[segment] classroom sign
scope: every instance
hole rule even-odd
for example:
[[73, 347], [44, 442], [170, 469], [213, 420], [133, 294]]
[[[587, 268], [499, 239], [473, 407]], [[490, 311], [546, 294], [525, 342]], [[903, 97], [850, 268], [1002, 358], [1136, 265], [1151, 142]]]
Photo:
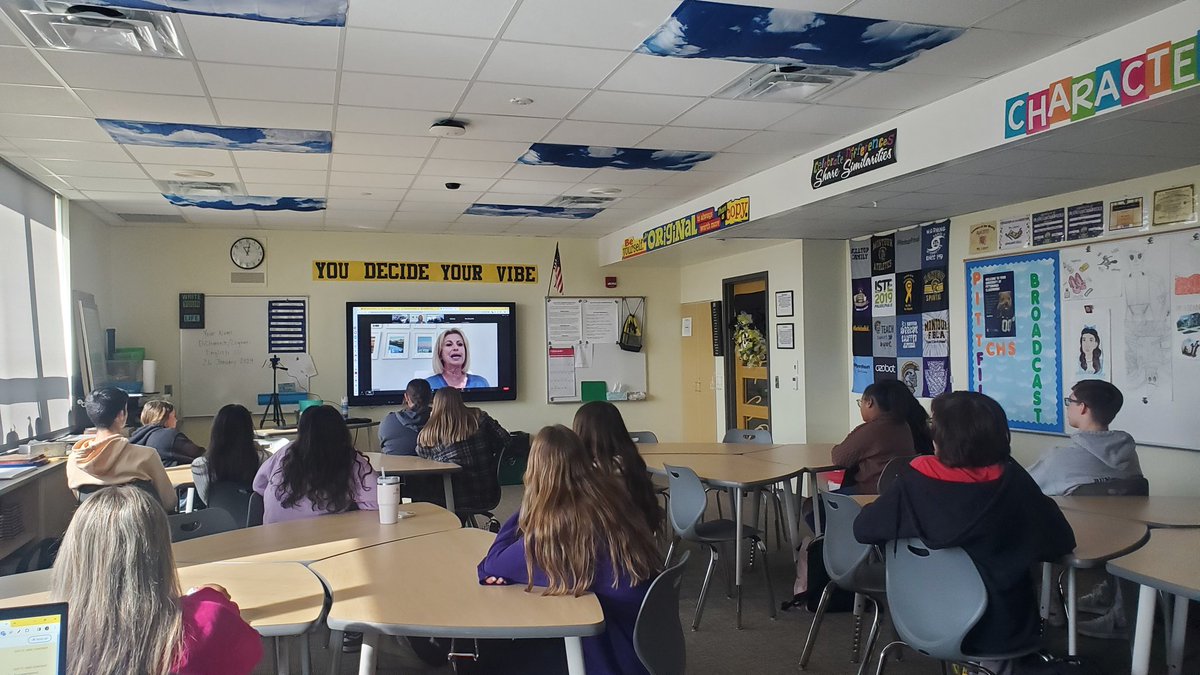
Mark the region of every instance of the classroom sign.
[[1059, 342], [1061, 315], [1058, 290], [1059, 251], [1048, 252], [966, 263], [968, 334], [968, 352], [970, 356], [969, 388], [995, 398], [1006, 411], [1011, 429], [1060, 433], [1063, 429], [1060, 400], [1062, 395]]
[[533, 284], [539, 283], [538, 266], [532, 265], [497, 263], [463, 263], [395, 261], [313, 260], [312, 265], [312, 280], [317, 281], [336, 281], [399, 282]]
[[639, 238], [626, 238], [622, 248], [622, 259], [626, 259], [717, 231], [721, 229], [749, 221], [750, 205], [750, 198], [748, 196], [731, 200], [721, 205], [702, 210], [648, 230]]
[[818, 189], [897, 162], [896, 149], [897, 129], [892, 129], [813, 160], [810, 183], [813, 189]]
[[917, 396], [932, 397], [950, 390], [948, 299], [946, 287], [950, 221], [941, 221], [920, 227], [850, 243], [852, 340], [853, 360], [853, 390], [860, 393], [871, 383], [885, 379], [901, 379]]

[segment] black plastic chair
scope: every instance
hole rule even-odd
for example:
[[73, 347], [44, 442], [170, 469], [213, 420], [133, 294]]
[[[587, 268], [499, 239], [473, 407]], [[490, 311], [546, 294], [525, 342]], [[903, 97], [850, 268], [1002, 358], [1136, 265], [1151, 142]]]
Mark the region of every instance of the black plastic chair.
[[1078, 485], [1066, 493], [1070, 496], [1148, 496], [1149, 492], [1148, 480], [1143, 476], [1133, 478], [1123, 479], [1103, 479], [1087, 484]]
[[639, 611], [634, 629], [633, 640], [635, 651], [650, 675], [684, 675], [686, 662], [686, 646], [679, 611], [680, 587], [685, 566], [690, 556], [690, 552], [685, 552], [677, 564], [663, 571], [650, 585]]
[[634, 443], [649, 444], [657, 444], [659, 441], [655, 433], [650, 431], [636, 431], [630, 432], [630, 436]]
[[[131, 485], [144, 491], [151, 496], [156, 503], [161, 503], [159, 495], [154, 487], [152, 482], [148, 480], [137, 480], [121, 485]], [[79, 495], [79, 502], [81, 504], [98, 491], [110, 487], [118, 487], [111, 485], [83, 485], [76, 489]]]
[[[224, 481], [220, 481], [209, 485], [207, 507], [211, 509], [218, 509], [227, 512], [239, 528], [250, 527], [250, 508], [252, 500], [256, 493], [247, 485]], [[259, 518], [261, 524], [261, 512]], [[261, 505], [261, 496], [259, 498]]]
[[220, 509], [211, 508], [184, 514], [173, 514], [168, 516], [172, 542], [175, 543], [189, 540], [208, 535], [239, 529], [232, 516]]
[[767, 430], [759, 429], [728, 429], [725, 434], [722, 441], [724, 443], [738, 443], [769, 444], [773, 443], [771, 432]]

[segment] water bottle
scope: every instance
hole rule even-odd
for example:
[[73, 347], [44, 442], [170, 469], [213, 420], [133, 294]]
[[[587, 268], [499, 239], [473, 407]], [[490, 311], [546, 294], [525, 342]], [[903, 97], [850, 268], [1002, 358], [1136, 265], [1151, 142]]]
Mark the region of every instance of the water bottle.
[[349, 419], [349, 412], [348, 397], [343, 395], [340, 402], [341, 414], [344, 419]]

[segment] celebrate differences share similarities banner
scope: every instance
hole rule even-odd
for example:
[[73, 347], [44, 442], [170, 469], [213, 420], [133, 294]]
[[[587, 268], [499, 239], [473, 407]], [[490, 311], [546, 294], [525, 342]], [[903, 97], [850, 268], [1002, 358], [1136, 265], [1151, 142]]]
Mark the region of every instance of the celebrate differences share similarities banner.
[[933, 397], [950, 390], [948, 279], [949, 220], [851, 243], [853, 391], [861, 393], [872, 382], [888, 379], [900, 379], [918, 396]]

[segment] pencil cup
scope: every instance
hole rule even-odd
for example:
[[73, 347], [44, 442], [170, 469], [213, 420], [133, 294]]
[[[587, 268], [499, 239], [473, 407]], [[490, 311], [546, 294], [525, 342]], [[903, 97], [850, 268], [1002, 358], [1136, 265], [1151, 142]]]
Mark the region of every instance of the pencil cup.
[[400, 499], [400, 478], [396, 476], [380, 476], [377, 483], [380, 524], [393, 524], [397, 522]]

